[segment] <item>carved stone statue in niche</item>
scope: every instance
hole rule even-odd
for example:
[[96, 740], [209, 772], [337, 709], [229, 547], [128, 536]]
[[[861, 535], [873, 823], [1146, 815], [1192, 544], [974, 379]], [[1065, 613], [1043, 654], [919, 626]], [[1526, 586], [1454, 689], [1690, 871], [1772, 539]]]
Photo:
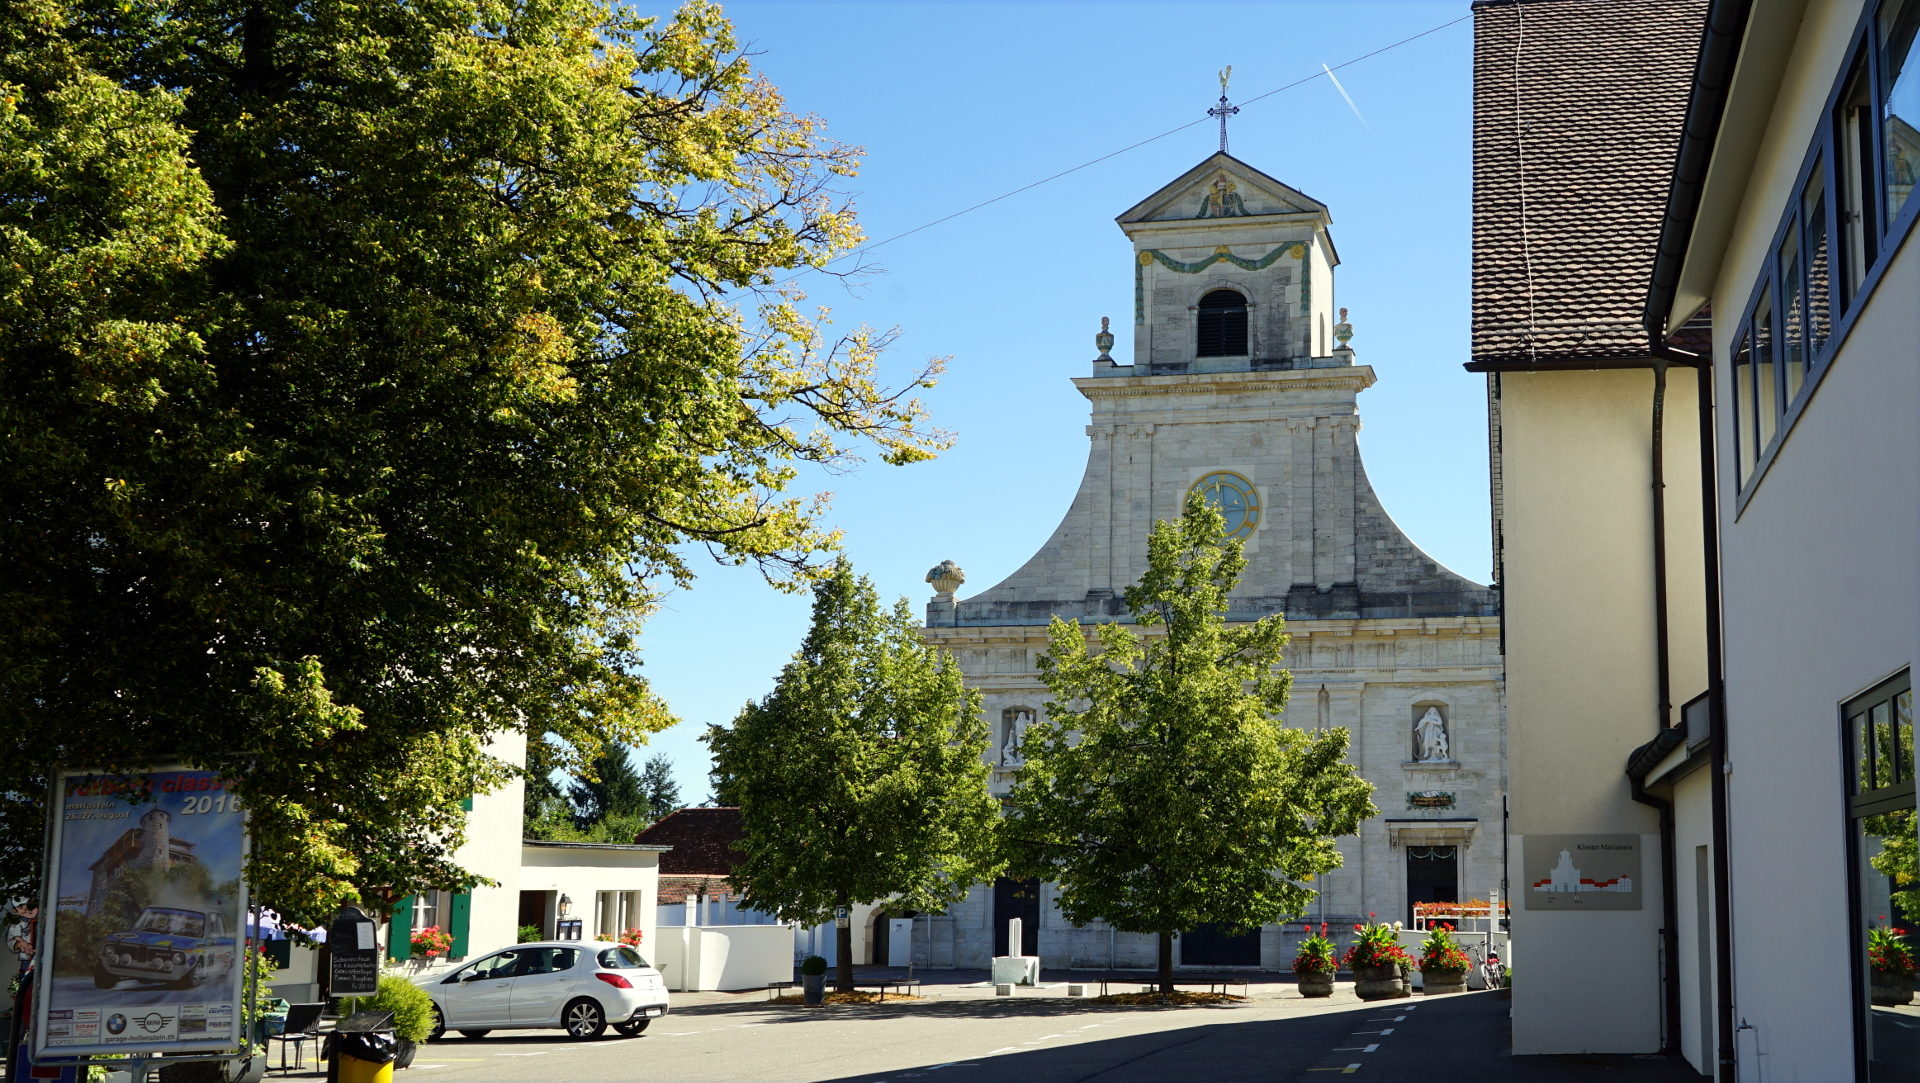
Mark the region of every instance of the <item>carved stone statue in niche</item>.
[[1029, 727], [1034, 720], [1034, 712], [1027, 708], [1012, 708], [1004, 713], [1004, 740], [1000, 749], [999, 762], [1005, 766], [1014, 767], [1024, 764], [1024, 757], [1021, 753], [1020, 748]]
[[1429, 706], [1413, 725], [1413, 736], [1417, 762], [1450, 762], [1452, 757], [1446, 723], [1438, 708]]

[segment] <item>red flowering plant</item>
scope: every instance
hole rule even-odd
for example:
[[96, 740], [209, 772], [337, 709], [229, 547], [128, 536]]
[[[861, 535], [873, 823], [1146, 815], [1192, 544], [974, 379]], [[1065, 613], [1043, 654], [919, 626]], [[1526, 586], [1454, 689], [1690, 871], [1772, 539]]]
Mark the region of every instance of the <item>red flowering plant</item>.
[[1877, 973], [1911, 979], [1916, 971], [1916, 963], [1912, 949], [1905, 941], [1907, 930], [1895, 927], [1877, 926], [1868, 929], [1868, 958], [1870, 969]]
[[643, 932], [640, 928], [634, 927], [625, 930], [618, 935], [618, 943], [637, 948], [641, 943], [643, 938]]
[[452, 944], [452, 935], [436, 926], [428, 926], [411, 932], [410, 941], [415, 953], [429, 959], [436, 958], [446, 954], [450, 951]]
[[1349, 971], [1364, 967], [1411, 966], [1412, 958], [1397, 941], [1397, 930], [1394, 926], [1376, 923], [1371, 920], [1378, 915], [1369, 912], [1369, 922], [1352, 926], [1357, 939], [1347, 948], [1341, 964]]
[[1454, 927], [1450, 924], [1442, 922], [1433, 925], [1421, 945], [1421, 956], [1419, 967], [1424, 973], [1430, 971], [1451, 971], [1466, 972], [1470, 965], [1467, 955], [1453, 939], [1451, 935]]
[[1322, 922], [1316, 935], [1312, 924], [1303, 924], [1303, 931], [1309, 934], [1299, 944], [1297, 955], [1292, 965], [1296, 975], [1303, 976], [1311, 974], [1332, 974], [1337, 968], [1335, 955], [1336, 945], [1326, 936], [1328, 925]]

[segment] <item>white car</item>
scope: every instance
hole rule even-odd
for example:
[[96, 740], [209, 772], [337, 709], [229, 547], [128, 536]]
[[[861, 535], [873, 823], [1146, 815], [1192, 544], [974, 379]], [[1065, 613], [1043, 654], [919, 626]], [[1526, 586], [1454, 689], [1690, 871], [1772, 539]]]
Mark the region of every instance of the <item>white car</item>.
[[449, 1029], [476, 1039], [495, 1029], [562, 1028], [575, 1040], [597, 1039], [610, 1023], [622, 1037], [638, 1036], [653, 1019], [669, 1012], [668, 995], [662, 976], [631, 946], [603, 941], [558, 941], [520, 944], [488, 954], [457, 969], [414, 979], [432, 998], [436, 1012], [435, 1039]]

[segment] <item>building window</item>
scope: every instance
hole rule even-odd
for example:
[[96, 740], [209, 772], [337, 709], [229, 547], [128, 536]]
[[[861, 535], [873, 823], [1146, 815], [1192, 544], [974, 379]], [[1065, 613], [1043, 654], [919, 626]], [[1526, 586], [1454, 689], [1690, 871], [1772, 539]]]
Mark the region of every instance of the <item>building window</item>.
[[447, 893], [442, 892], [426, 891], [413, 897], [411, 929], [416, 931], [442, 926]]
[[1209, 292], [1201, 299], [1197, 308], [1197, 357], [1248, 355], [1248, 305], [1243, 295], [1230, 289], [1218, 289]]
[[1920, 0], [1886, 0], [1879, 9], [1876, 25], [1881, 116], [1880, 133], [1883, 148], [1886, 221], [1894, 223], [1908, 210], [1916, 172], [1920, 167], [1920, 71], [1916, 71], [1914, 46], [1916, 29], [1920, 29]]
[[1920, 0], [1881, 0], [1862, 23], [1859, 47], [1835, 86], [1830, 109], [1809, 147], [1803, 181], [1782, 218], [1772, 253], [1757, 284], [1745, 320], [1734, 337], [1733, 390], [1736, 406], [1736, 482], [1744, 493], [1818, 380], [1834, 346], [1833, 336], [1859, 308], [1875, 277], [1920, 212], [1920, 201], [1910, 197], [1920, 160], [1920, 71], [1914, 70], [1916, 28], [1920, 28]]
[[1909, 950], [1920, 949], [1920, 876], [1916, 875], [1915, 770], [1911, 673], [1902, 673], [1846, 704], [1842, 711], [1848, 769], [1853, 913], [1851, 923], [1856, 989], [1856, 1045], [1862, 1078], [1874, 1083], [1920, 1078], [1920, 1042], [1913, 1037], [1911, 1008], [1906, 1006], [1914, 991], [1914, 975], [1875, 965], [1877, 941], [1902, 936]]

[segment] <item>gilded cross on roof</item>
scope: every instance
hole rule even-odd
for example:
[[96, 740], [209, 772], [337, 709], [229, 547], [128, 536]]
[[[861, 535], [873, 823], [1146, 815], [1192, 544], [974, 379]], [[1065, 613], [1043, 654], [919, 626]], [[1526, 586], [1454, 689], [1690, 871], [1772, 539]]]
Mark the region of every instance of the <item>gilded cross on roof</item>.
[[1227, 122], [1229, 117], [1240, 112], [1240, 107], [1229, 105], [1228, 86], [1231, 73], [1230, 65], [1218, 72], [1221, 89], [1221, 95], [1216, 106], [1208, 110], [1208, 115], [1218, 117], [1220, 126], [1220, 149], [1223, 153], [1228, 149]]

